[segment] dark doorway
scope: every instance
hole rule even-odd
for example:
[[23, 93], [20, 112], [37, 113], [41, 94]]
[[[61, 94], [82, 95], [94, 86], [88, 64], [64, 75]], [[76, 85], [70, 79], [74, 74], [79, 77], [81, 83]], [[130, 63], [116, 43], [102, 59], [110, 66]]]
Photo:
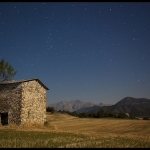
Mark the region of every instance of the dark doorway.
[[4, 125], [8, 125], [8, 113], [0, 113], [1, 115], [1, 124]]

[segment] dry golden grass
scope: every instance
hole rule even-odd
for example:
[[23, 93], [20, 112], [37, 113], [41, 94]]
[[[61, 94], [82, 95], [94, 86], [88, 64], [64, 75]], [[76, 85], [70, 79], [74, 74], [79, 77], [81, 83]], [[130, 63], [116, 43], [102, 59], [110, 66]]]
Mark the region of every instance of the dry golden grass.
[[139, 135], [150, 135], [150, 121], [148, 120], [142, 120], [124, 119], [106, 118], [79, 118], [65, 114], [54, 113], [54, 114], [47, 113], [47, 121], [53, 123], [53, 125], [57, 127], [57, 131], [74, 132], [95, 133], [94, 134], [121, 134]]
[[8, 125], [4, 126], [3, 127], [0, 123], [0, 129], [8, 129], [19, 130], [23, 130], [30, 131], [28, 130], [33, 131], [44, 131], [48, 129], [49, 130], [55, 130], [56, 128], [52, 123], [48, 123], [48, 125], [46, 126], [35, 122], [29, 121], [25, 123], [21, 125], [19, 125], [19, 126], [13, 123], [9, 123]]
[[148, 120], [141, 120], [125, 119], [105, 118], [80, 118], [76, 117], [66, 114], [57, 113], [51, 114], [52, 113], [47, 113], [47, 119], [48, 125], [46, 126], [36, 123], [28, 122], [27, 123], [20, 126], [18, 126], [15, 124], [10, 124], [6, 126], [4, 126], [0, 125], [0, 129], [6, 129], [25, 130], [29, 130], [50, 131], [67, 132], [82, 133], [99, 134], [97, 135], [101, 134], [105, 135], [106, 134], [118, 134], [123, 135], [127, 134], [140, 136], [138, 135], [145, 135], [149, 136], [150, 134], [150, 121]]
[[[140, 147], [150, 147], [150, 120], [134, 120], [130, 119], [96, 118], [79, 118], [65, 114], [56, 113], [52, 114], [47, 112], [47, 122], [46, 126], [42, 126], [38, 124], [33, 124], [29, 122], [21, 126], [18, 126], [14, 124], [10, 124], [7, 126], [0, 126], [0, 147], [49, 147], [72, 148], [70, 147], [77, 148], [86, 147], [91, 148], [89, 147], [95, 148], [99, 147], [110, 148], [116, 148], [114, 147], [120, 148], [131, 147], [135, 148]], [[8, 130], [2, 130], [6, 128]]]

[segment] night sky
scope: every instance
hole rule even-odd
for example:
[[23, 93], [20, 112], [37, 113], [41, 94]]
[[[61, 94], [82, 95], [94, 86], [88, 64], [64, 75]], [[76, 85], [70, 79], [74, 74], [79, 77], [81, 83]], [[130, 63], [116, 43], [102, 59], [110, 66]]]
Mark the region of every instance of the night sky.
[[126, 2], [72, 2], [15, 2], [0, 2], [0, 59], [3, 58], [11, 64], [17, 72], [16, 76], [14, 76], [13, 80], [27, 79], [34, 78], [38, 78], [50, 89], [47, 93], [47, 104], [56, 103], [62, 101], [78, 100], [95, 103], [113, 104], [128, 96], [138, 98], [150, 98], [150, 3]]

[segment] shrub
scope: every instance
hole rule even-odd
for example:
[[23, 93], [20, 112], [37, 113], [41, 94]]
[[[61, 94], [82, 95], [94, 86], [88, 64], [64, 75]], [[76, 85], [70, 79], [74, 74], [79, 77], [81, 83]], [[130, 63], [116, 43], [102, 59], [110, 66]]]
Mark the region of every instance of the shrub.
[[44, 123], [44, 126], [48, 126], [49, 124], [48, 120], [47, 122], [46, 120]]
[[119, 113], [117, 117], [118, 118], [128, 118], [128, 116], [124, 113]]
[[49, 105], [46, 109], [47, 113], [48, 112], [54, 113], [55, 111], [56, 110], [52, 107], [49, 107]]
[[97, 117], [100, 118], [104, 117], [105, 115], [105, 113], [103, 109], [100, 109], [97, 113]]
[[149, 120], [149, 117], [143, 117], [143, 120]]
[[135, 116], [131, 116], [128, 118], [132, 119], [136, 119], [136, 117]]

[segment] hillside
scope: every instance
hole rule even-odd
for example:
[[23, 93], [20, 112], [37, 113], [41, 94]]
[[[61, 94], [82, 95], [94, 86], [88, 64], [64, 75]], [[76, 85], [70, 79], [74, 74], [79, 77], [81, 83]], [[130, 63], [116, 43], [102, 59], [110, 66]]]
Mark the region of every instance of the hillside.
[[150, 99], [142, 98], [141, 98], [125, 97], [114, 105], [110, 106], [104, 106], [99, 109], [103, 109], [105, 111], [115, 113], [127, 113], [131, 116], [138, 117], [150, 117]]
[[142, 98], [125, 97], [114, 105], [110, 105], [110, 104], [107, 105], [102, 103], [96, 104], [95, 104], [88, 102], [84, 102], [80, 100], [68, 101], [62, 101], [57, 103], [51, 104], [48, 106], [53, 107], [58, 111], [59, 110], [63, 110], [72, 112], [75, 111], [78, 113], [84, 112], [91, 113], [91, 112], [96, 113], [98, 112], [98, 110], [102, 109], [107, 112], [116, 113], [127, 113], [130, 115], [128, 116], [139, 117], [150, 117], [150, 99]]

